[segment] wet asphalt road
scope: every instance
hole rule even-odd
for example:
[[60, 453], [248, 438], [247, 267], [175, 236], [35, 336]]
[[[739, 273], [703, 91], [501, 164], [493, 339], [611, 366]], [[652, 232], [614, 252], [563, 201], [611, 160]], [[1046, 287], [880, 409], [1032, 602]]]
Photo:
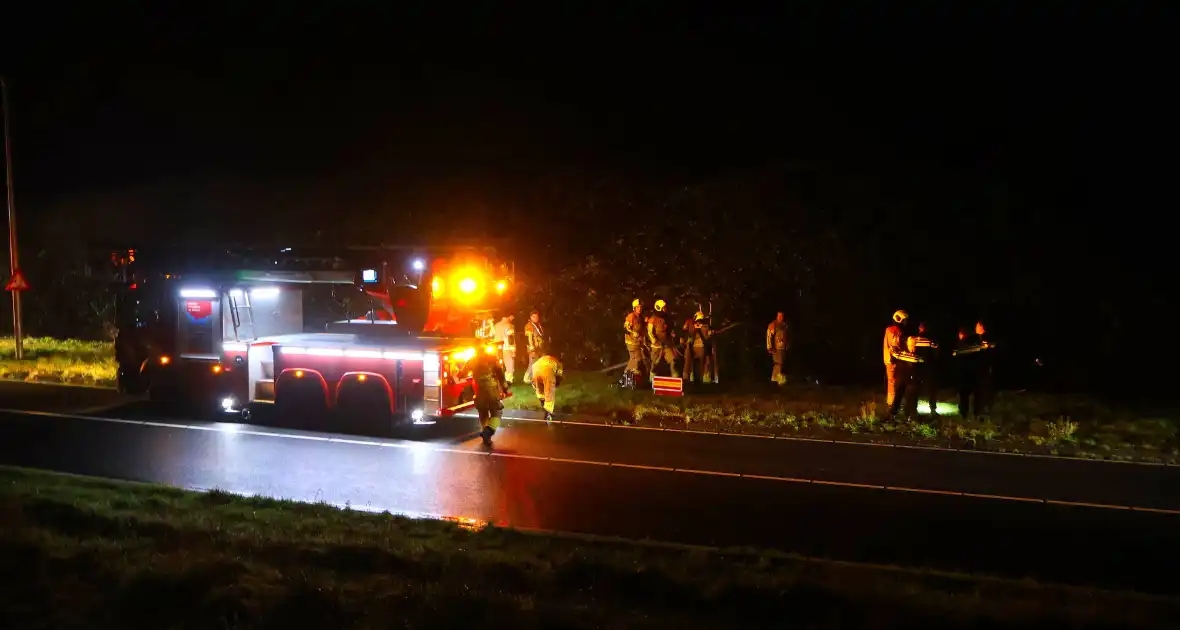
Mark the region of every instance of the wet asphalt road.
[[[1146, 591], [1175, 592], [1180, 580], [1170, 569], [1180, 558], [1179, 515], [1045, 503], [1021, 499], [1083, 502], [1180, 510], [1180, 471], [1167, 467], [935, 451], [510, 421], [489, 454], [474, 436], [475, 420], [461, 417], [429, 426], [415, 426], [392, 437], [362, 437], [198, 421], [121, 399], [110, 391], [0, 383], [0, 407], [85, 415], [90, 418], [0, 412], [0, 463], [107, 477], [360, 506], [403, 513], [475, 517], [516, 526], [728, 546], [763, 546], [843, 559], [923, 565], [1107, 586], [1132, 586]], [[928, 491], [986, 494], [992, 498], [933, 494]]]

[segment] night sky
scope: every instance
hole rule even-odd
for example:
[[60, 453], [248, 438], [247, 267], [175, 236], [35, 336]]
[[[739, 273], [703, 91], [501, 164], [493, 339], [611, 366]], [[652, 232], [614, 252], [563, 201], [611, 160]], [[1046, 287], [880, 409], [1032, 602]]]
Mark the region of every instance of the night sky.
[[197, 211], [199, 198], [265, 214], [286, 206], [313, 213], [330, 204], [335, 213], [394, 212], [439, 196], [461, 211], [491, 204], [524, 182], [572, 170], [691, 180], [771, 164], [801, 164], [828, 174], [868, 176], [896, 183], [899, 199], [952, 196], [980, 182], [1069, 218], [1139, 194], [1119, 187], [1129, 177], [1159, 177], [1169, 170], [1154, 156], [1171, 125], [1166, 3], [1107, 10], [1037, 11], [1025, 8], [914, 10], [850, 8], [815, 13], [729, 13], [679, 6], [673, 11], [508, 12], [478, 11], [312, 11], [278, 3], [224, 12], [192, 5], [133, 12], [108, 6], [6, 20], [4, 69], [12, 88], [19, 203], [30, 213], [66, 199], [80, 213], [96, 200], [144, 194]]
[[[1050, 261], [1030, 273], [1058, 273], [1076, 291], [1117, 292], [1112, 302], [1164, 303], [1160, 288], [1170, 282], [1176, 127], [1174, 17], [1167, 3], [1124, 3], [1097, 9], [1097, 3], [987, 3], [987, 9], [932, 4], [923, 9], [824, 3], [824, 10], [740, 12], [679, 3], [648, 9], [474, 10], [458, 5], [430, 9], [328, 10], [298, 3], [249, 3], [256, 8], [221, 10], [208, 3], [131, 10], [104, 3], [82, 10], [34, 8], [4, 21], [3, 71], [10, 85], [17, 208], [29, 240], [83, 233], [89, 238], [299, 240], [319, 231], [336, 239], [428, 240], [440, 235], [516, 235], [536, 202], [603, 181], [679, 186], [759, 173], [789, 173], [799, 197], [823, 208], [832, 191], [855, 198], [841, 221], [859, 231], [885, 231], [940, 252], [910, 267], [937, 266], [944, 252], [1015, 247]], [[546, 217], [555, 239], [591, 243], [633, 216], [571, 217], [561, 204], [549, 204]], [[1126, 316], [1146, 324], [1161, 313], [1154, 308]], [[973, 264], [969, 254], [944, 266]]]

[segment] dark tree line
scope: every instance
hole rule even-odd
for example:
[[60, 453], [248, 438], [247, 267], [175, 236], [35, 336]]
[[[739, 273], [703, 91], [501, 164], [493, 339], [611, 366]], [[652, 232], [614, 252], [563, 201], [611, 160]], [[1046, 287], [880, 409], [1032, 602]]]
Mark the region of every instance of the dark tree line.
[[[442, 194], [405, 202], [386, 213], [351, 217], [346, 230], [323, 216], [302, 228], [295, 223], [281, 225], [281, 241], [345, 242], [365, 235], [392, 242], [424, 242], [443, 237], [507, 237], [514, 243], [505, 254], [515, 260], [521, 285], [518, 312], [541, 308], [568, 364], [584, 369], [608, 365], [623, 360], [622, 321], [633, 298], [668, 300], [677, 327], [702, 304], [712, 304], [716, 324], [742, 322], [721, 339], [728, 376], [761, 378], [768, 367], [763, 345], [764, 325], [781, 309], [791, 322], [791, 357], [799, 373], [825, 381], [879, 381], [881, 333], [894, 309], [903, 308], [932, 324], [935, 334], [949, 343], [957, 327], [985, 318], [993, 335], [1005, 341], [1017, 386], [1035, 359], [1042, 359], [1065, 386], [1081, 388], [1161, 375], [1158, 350], [1127, 340], [1165, 320], [1165, 292], [1105, 235], [998, 187], [951, 179], [934, 181], [838, 176], [821, 165], [789, 165], [726, 177], [639, 181], [616, 175], [559, 174], [541, 180], [490, 187], [471, 230], [462, 231], [465, 199], [480, 197], [461, 184], [463, 195]], [[102, 222], [80, 225], [63, 214], [26, 238], [21, 264], [34, 288], [25, 295], [25, 321], [28, 334], [97, 338], [111, 335], [113, 295], [101, 272], [86, 265], [85, 244]], [[1117, 373], [1099, 368], [1119, 364]], [[433, 203], [449, 211], [430, 212]]]

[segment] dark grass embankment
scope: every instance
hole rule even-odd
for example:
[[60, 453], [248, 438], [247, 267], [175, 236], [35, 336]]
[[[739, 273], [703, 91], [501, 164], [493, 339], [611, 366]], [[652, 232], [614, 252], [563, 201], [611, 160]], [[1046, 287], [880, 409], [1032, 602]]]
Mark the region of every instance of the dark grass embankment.
[[[571, 373], [558, 390], [558, 412], [577, 416], [578, 420], [596, 419], [603, 422], [738, 433], [756, 433], [826, 439], [868, 441], [1122, 460], [1180, 463], [1180, 422], [1175, 409], [1116, 407], [1090, 397], [1010, 391], [997, 392], [991, 415], [967, 419], [958, 416], [956, 392], [940, 391], [937, 419], [929, 415], [929, 401], [921, 399], [918, 418], [886, 422], [880, 418], [884, 409], [884, 392], [871, 389], [808, 385], [730, 384], [703, 387], [681, 398], [655, 395], [648, 391], [631, 391], [614, 386], [617, 375]], [[512, 397], [505, 400], [507, 408], [540, 409], [529, 385], [517, 384]]]
[[1157, 627], [1178, 618], [1180, 600], [944, 573], [802, 559], [778, 552], [716, 551], [614, 541], [592, 541], [397, 517], [220, 493], [191, 493], [168, 488], [0, 468], [0, 505], [4, 526], [0, 541], [0, 571], [11, 578], [0, 592], [1, 628], [299, 628], [394, 627], [566, 628], [937, 627]]

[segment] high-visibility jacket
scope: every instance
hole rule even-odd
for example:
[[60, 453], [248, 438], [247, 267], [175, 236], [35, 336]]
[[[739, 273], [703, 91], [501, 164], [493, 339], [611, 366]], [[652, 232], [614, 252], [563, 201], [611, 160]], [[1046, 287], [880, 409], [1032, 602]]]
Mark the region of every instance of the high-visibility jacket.
[[527, 350], [530, 354], [535, 353], [543, 352], [545, 346], [545, 342], [543, 330], [539, 323], [529, 321], [526, 327], [526, 334]]
[[914, 353], [924, 361], [931, 361], [935, 358], [938, 344], [931, 339], [921, 335], [916, 335], [911, 338], [915, 345]]
[[916, 357], [907, 351], [904, 345], [904, 332], [899, 325], [894, 324], [888, 327], [885, 332], [883, 343], [883, 360], [885, 365], [890, 365], [901, 362], [915, 362]]
[[515, 326], [505, 318], [495, 325], [495, 332], [494, 341], [503, 343], [503, 352], [515, 352], [516, 345], [515, 342]]
[[977, 336], [970, 336], [965, 339], [960, 341], [952, 354], [956, 357], [984, 352], [996, 348], [995, 344]]
[[671, 341], [666, 320], [662, 313], [657, 312], [648, 319], [647, 331], [649, 344], [653, 348], [661, 348], [666, 345], [670, 345]]
[[643, 316], [632, 311], [626, 316], [624, 324], [625, 334], [625, 344], [628, 346], [637, 346], [642, 345], [643, 341], [644, 320]]
[[480, 409], [501, 409], [501, 400], [503, 392], [508, 388], [503, 368], [495, 356], [480, 352], [468, 363], [475, 385], [475, 406]]
[[693, 348], [697, 347], [706, 348], [711, 341], [713, 333], [710, 327], [702, 322], [694, 325], [694, 329], [691, 338], [691, 344]]
[[787, 335], [787, 323], [774, 320], [768, 326], [766, 336], [766, 345], [768, 352], [783, 351], [787, 349], [788, 342]]

